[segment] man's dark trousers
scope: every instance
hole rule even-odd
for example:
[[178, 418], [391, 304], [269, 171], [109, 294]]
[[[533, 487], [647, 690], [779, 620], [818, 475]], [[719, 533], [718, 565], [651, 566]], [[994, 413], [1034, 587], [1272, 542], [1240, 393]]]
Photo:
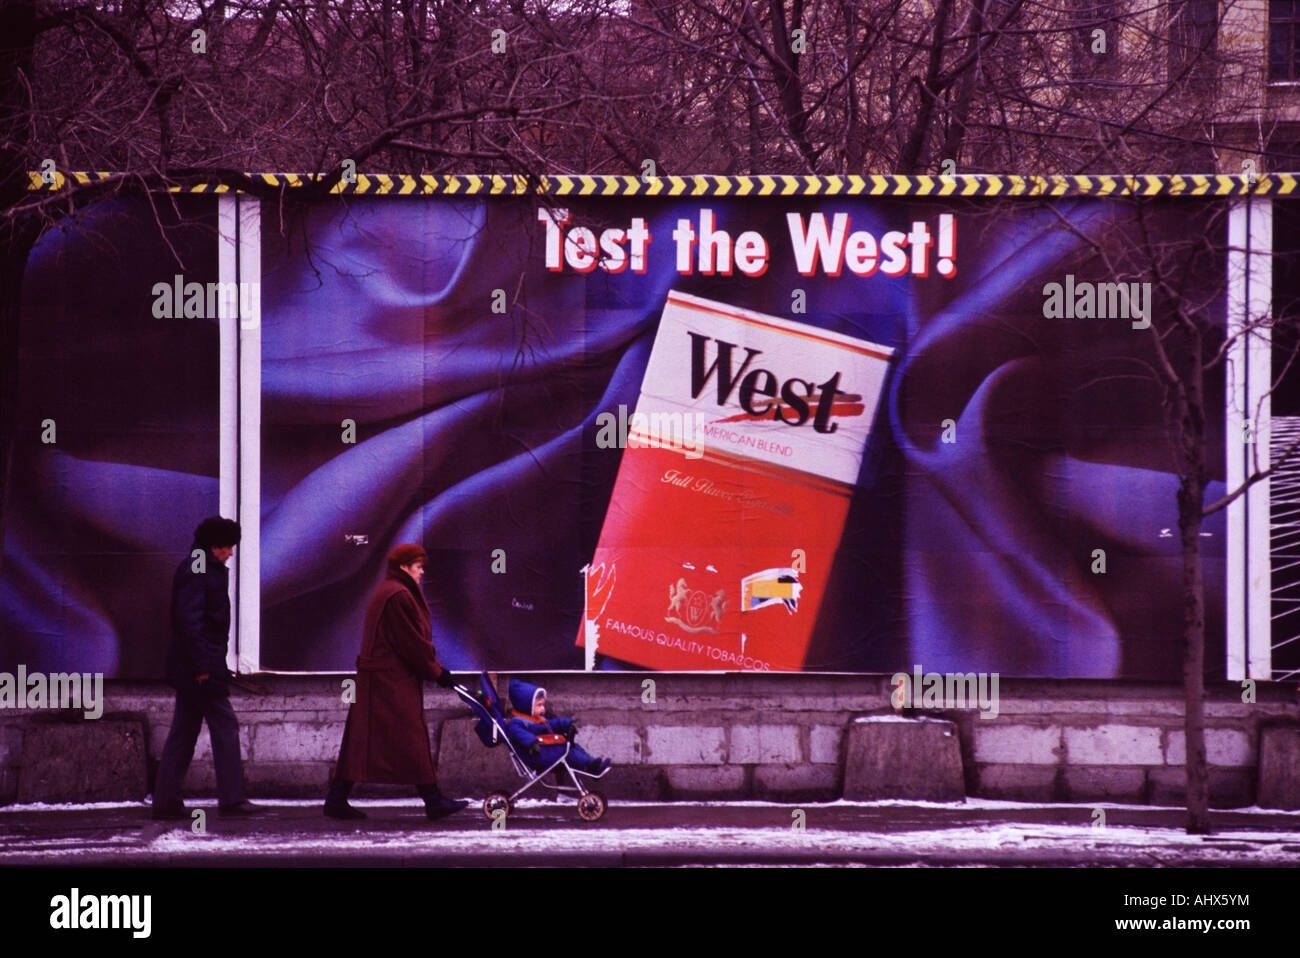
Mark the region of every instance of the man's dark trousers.
[[228, 685], [218, 679], [210, 679], [204, 683], [177, 690], [173, 722], [162, 753], [154, 791], [154, 805], [160, 809], [181, 803], [180, 790], [191, 761], [202, 725], [206, 721], [211, 742], [220, 805], [234, 805], [245, 801], [238, 721], [229, 699]]

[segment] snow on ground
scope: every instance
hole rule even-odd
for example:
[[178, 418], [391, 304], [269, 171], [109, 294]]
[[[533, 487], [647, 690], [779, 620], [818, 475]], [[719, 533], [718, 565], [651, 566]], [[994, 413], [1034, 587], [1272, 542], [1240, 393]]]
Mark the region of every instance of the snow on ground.
[[[210, 815], [208, 831], [196, 835], [186, 822], [171, 826], [149, 822], [144, 802], [8, 806], [0, 810], [0, 864], [163, 863], [178, 861], [302, 862], [321, 857], [370, 863], [460, 864], [486, 859], [533, 864], [587, 857], [594, 863], [727, 864], [774, 862], [790, 864], [1061, 864], [1129, 866], [1188, 865], [1300, 865], [1300, 813], [1255, 808], [1232, 811], [1234, 825], [1209, 836], [1188, 835], [1179, 825], [1178, 810], [1118, 804], [1064, 806], [972, 799], [964, 803], [881, 802], [783, 803], [757, 802], [615, 802], [600, 823], [580, 823], [570, 801], [522, 800], [500, 830], [493, 827], [476, 808], [432, 827], [421, 818], [419, 800], [359, 800], [354, 803], [373, 812], [366, 823], [333, 823], [307, 812], [319, 807], [319, 800], [265, 800], [258, 803], [284, 810], [284, 816], [232, 822]], [[1087, 811], [1104, 807], [1113, 822], [1120, 812], [1160, 816], [1158, 824], [1089, 824]], [[6, 813], [39, 813], [41, 828], [6, 829]], [[795, 806], [805, 808], [808, 822], [803, 830], [771, 822], [773, 811], [781, 822]]]
[[[815, 808], [838, 809], [907, 808], [961, 810], [1038, 811], [1056, 812], [1099, 808], [1147, 812], [1158, 811], [1182, 813], [1182, 807], [1108, 802], [1066, 803], [1038, 803], [968, 797], [962, 802], [934, 802], [905, 799], [858, 801], [840, 799], [829, 802], [777, 802], [753, 800], [671, 801], [612, 800], [609, 807], [630, 809], [713, 808]], [[12, 804], [0, 806], [0, 822], [7, 813], [131, 810], [150, 810], [149, 801], [124, 801], [89, 803], [42, 803]], [[1265, 815], [1271, 818], [1293, 819], [1300, 830], [1300, 810], [1283, 810], [1251, 806], [1221, 811], [1237, 815]], [[350, 798], [350, 804], [360, 807], [420, 807], [419, 798]], [[319, 807], [322, 798], [299, 799], [256, 798], [256, 804], [274, 807]], [[524, 798], [514, 802], [517, 808], [556, 809], [566, 804], [552, 800]], [[213, 808], [213, 800], [190, 800], [193, 808]], [[460, 796], [471, 800], [473, 808], [480, 802], [474, 796]]]
[[[437, 849], [454, 842], [458, 849], [489, 849], [508, 841], [524, 849], [556, 849], [561, 835], [567, 844], [587, 849], [680, 846], [703, 847], [752, 847], [806, 851], [811, 845], [823, 850], [879, 848], [924, 851], [959, 851], [1010, 847], [1021, 850], [1065, 842], [1087, 848], [1145, 851], [1155, 848], [1204, 847], [1208, 839], [1167, 829], [1116, 827], [1103, 830], [1084, 826], [1021, 825], [1013, 824], [883, 834], [831, 829], [750, 828], [676, 827], [668, 829], [506, 829], [448, 833], [413, 830], [394, 834], [253, 836], [229, 837], [171, 832], [154, 841], [155, 850], [191, 848], [196, 839], [212, 850], [251, 850], [270, 845], [282, 850], [369, 848], [386, 846]], [[1218, 840], [1234, 846], [1255, 843], [1267, 846], [1295, 843], [1297, 850], [1284, 857], [1300, 865], [1300, 831], [1288, 834], [1268, 832], [1238, 832]]]

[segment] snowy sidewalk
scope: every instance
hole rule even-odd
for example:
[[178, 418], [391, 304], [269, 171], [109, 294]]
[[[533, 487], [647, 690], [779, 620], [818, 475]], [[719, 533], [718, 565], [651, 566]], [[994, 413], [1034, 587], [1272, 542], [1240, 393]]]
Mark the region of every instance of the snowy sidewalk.
[[1215, 835], [1190, 837], [1183, 830], [1183, 809], [1125, 805], [1040, 805], [973, 799], [961, 804], [898, 802], [806, 804], [614, 802], [599, 823], [582, 823], [571, 802], [523, 801], [501, 828], [494, 828], [477, 805], [438, 823], [426, 823], [419, 801], [354, 801], [371, 816], [364, 822], [336, 822], [324, 818], [318, 801], [261, 800], [271, 811], [255, 818], [230, 820], [217, 817], [212, 804], [194, 804], [206, 811], [205, 831], [197, 834], [189, 823], [154, 823], [144, 803], [0, 806], [0, 867], [17, 865], [114, 866], [186, 865], [409, 866], [851, 864], [910, 866], [1300, 866], [1300, 813], [1253, 809], [1214, 812]]

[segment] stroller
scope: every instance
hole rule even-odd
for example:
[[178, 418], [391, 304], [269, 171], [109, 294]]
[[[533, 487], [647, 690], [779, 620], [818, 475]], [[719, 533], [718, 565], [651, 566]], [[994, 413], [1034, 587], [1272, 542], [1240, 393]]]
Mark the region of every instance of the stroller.
[[[506, 718], [502, 702], [488, 674], [485, 670], [480, 675], [480, 689], [475, 693], [461, 685], [453, 686], [453, 690], [470, 708], [479, 720], [475, 727], [476, 734], [486, 747], [506, 744], [516, 771], [528, 781], [512, 794], [501, 791], [491, 792], [482, 803], [485, 816], [494, 821], [512, 811], [516, 800], [536, 783], [563, 794], [578, 796], [577, 809], [581, 819], [592, 823], [602, 817], [607, 807], [604, 796], [586, 787], [585, 780], [602, 778], [609, 769], [594, 774], [573, 768], [567, 760], [573, 744], [566, 739], [563, 756], [540, 771], [531, 769], [506, 734]], [[542, 780], [554, 771], [559, 785]], [[564, 783], [566, 774], [571, 785]]]

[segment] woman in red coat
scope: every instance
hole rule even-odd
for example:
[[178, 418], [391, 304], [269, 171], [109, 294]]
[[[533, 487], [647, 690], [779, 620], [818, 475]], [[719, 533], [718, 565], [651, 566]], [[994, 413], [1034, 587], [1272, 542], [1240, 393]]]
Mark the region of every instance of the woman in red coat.
[[423, 681], [429, 679], [446, 688], [453, 684], [451, 673], [436, 660], [427, 605], [419, 588], [427, 555], [419, 545], [403, 544], [389, 554], [387, 576], [370, 597], [366, 612], [361, 652], [357, 660], [356, 699], [350, 707], [337, 765], [330, 783], [324, 810], [327, 818], [360, 819], [366, 815], [347, 802], [354, 781], [414, 785], [425, 802], [427, 817], [435, 820], [467, 806], [468, 802], [448, 799], [439, 792], [423, 710]]

